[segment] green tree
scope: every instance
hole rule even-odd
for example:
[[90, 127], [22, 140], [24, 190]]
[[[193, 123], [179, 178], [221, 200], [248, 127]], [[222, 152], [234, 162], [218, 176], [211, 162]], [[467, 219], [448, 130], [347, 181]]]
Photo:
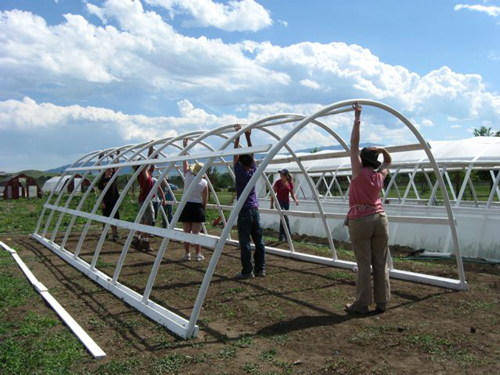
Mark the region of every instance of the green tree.
[[475, 136], [485, 136], [489, 137], [493, 136], [500, 137], [500, 131], [497, 131], [496, 133], [491, 130], [491, 126], [490, 128], [486, 128], [485, 126], [481, 126], [479, 129], [475, 128], [473, 134]]

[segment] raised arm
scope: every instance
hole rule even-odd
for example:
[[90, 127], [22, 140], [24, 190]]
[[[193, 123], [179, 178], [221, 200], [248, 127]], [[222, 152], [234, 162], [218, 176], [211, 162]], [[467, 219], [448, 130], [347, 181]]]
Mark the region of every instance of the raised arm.
[[[189, 165], [187, 160], [184, 160], [183, 163], [183, 170], [184, 176], [187, 173]], [[183, 141], [183, 148], [185, 149], [188, 145], [188, 140], [186, 137]]]
[[[147, 169], [149, 174], [152, 176], [154, 172], [155, 168], [155, 166], [156, 165], [152, 164], [148, 167], [145, 167], [145, 169]], [[148, 159], [154, 152], [155, 151], [153, 146], [150, 146], [148, 153]], [[157, 155], [154, 157], [156, 158], [159, 156]]]
[[360, 117], [362, 108], [357, 101], [353, 106], [353, 108], [355, 111], [355, 117], [352, 131], [351, 135], [350, 154], [351, 163], [352, 169], [352, 178], [355, 179], [359, 174], [361, 170], [362, 166], [360, 155], [359, 147], [360, 137]]
[[377, 153], [382, 154], [383, 156], [383, 162], [378, 171], [384, 175], [384, 178], [389, 173], [388, 169], [390, 165], [392, 162], [392, 158], [390, 154], [386, 149], [382, 147], [383, 148], [376, 148]]
[[[235, 149], [239, 148], [239, 144], [240, 138], [239, 136], [235, 139], [234, 143], [234, 147]], [[233, 166], [237, 164], [239, 159], [239, 157], [238, 155], [234, 155], [233, 158]], [[242, 127], [238, 124], [237, 123], [234, 127], [236, 132], [240, 130], [241, 128]]]
[[[247, 130], [245, 133], [246, 141], [247, 141], [247, 145], [248, 147], [252, 147], [251, 136], [251, 130]], [[253, 154], [252, 155], [253, 157]]]
[[[113, 161], [114, 164], [118, 164], [119, 162], [120, 156], [120, 152], [118, 149], [115, 154], [116, 155]], [[117, 170], [117, 168], [113, 168], [113, 175]]]

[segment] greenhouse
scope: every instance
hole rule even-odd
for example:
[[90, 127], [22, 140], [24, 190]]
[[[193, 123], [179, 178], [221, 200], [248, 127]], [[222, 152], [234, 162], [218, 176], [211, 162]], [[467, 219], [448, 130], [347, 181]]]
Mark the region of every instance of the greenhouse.
[[[244, 200], [255, 185], [258, 191], [262, 221], [266, 227], [275, 229], [284, 218], [282, 211], [269, 209], [269, 199], [274, 193], [271, 187], [276, 172], [284, 167], [294, 174], [299, 206], [287, 212], [292, 233], [286, 232], [286, 247], [266, 246], [267, 253], [353, 270], [356, 264], [339, 256], [335, 241], [348, 241], [348, 232], [342, 223], [347, 213], [350, 169], [348, 144], [334, 130], [334, 119], [346, 120], [352, 118], [352, 105], [356, 100], [348, 100], [330, 105], [311, 115], [279, 114], [245, 125], [239, 131], [231, 124], [210, 130], [185, 133], [176, 137], [92, 152], [76, 161], [64, 174], [70, 178], [59, 180], [59, 184], [67, 185], [79, 174], [92, 183], [77, 197], [78, 184], [69, 195], [64, 186], [55, 186], [44, 205], [33, 237], [102, 286], [149, 317], [183, 338], [196, 336], [198, 331], [197, 321], [220, 256], [226, 246], [239, 246], [231, 233]], [[500, 148], [495, 138], [480, 138], [454, 142], [427, 142], [412, 123], [400, 112], [384, 104], [369, 100], [357, 100], [363, 106], [381, 114], [408, 131], [415, 142], [407, 144], [387, 147], [394, 157], [384, 193], [384, 200], [390, 223], [390, 245], [406, 246], [433, 254], [451, 255], [457, 266], [457, 278], [446, 278], [400, 270], [388, 259], [391, 278], [433, 285], [456, 290], [466, 290], [467, 286], [462, 261], [463, 256], [499, 260], [498, 241], [494, 234], [500, 220], [499, 189]], [[132, 190], [142, 169], [155, 164], [158, 180], [145, 201], [150, 201], [163, 178], [177, 175], [183, 178], [182, 161], [203, 161], [204, 165], [183, 196], [187, 196], [195, 183], [205, 175], [214, 202], [207, 207], [216, 210], [223, 227], [216, 230], [207, 224], [200, 235], [187, 234], [177, 227], [179, 216], [186, 203], [185, 199], [174, 198], [175, 214], [166, 229], [140, 224], [146, 206], [139, 208], [134, 221], [114, 218], [114, 214]], [[186, 241], [213, 250], [189, 318], [185, 318], [150, 299], [163, 258], [168, 256], [169, 241]], [[133, 290], [121, 282], [120, 276], [136, 230], [156, 236], [161, 239], [145, 290]], [[227, 171], [233, 178], [232, 163], [233, 155], [255, 153], [259, 166], [239, 200], [222, 204], [209, 177], [210, 168]], [[131, 167], [136, 168], [121, 191], [110, 217], [102, 216], [99, 208], [110, 184], [92, 201], [93, 191], [107, 168], [117, 168], [112, 180]], [[289, 145], [294, 137], [300, 137], [305, 128], [312, 128], [328, 136], [329, 144], [338, 145], [338, 150], [309, 153], [296, 153]], [[106, 246], [105, 239], [111, 225], [129, 232], [114, 265], [114, 272], [108, 275], [100, 269], [99, 256]], [[305, 234], [326, 239], [330, 250], [329, 256], [320, 256], [298, 251], [294, 247], [294, 234]], [[82, 248], [87, 239], [91, 223], [102, 223], [102, 232], [89, 262], [82, 259]], [[234, 149], [234, 140], [250, 128], [254, 134], [263, 133], [265, 141], [250, 147]], [[67, 246], [69, 235], [78, 235], [78, 244], [71, 248]], [[486, 187], [477, 185], [477, 174], [490, 179]], [[75, 229], [76, 219], [85, 223], [81, 231]], [[183, 147], [183, 139], [189, 139], [189, 146]]]

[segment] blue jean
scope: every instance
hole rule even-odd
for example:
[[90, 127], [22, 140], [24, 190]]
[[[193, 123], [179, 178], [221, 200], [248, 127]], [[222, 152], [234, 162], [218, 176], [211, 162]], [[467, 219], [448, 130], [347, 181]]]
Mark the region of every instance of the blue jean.
[[[286, 238], [283, 223], [280, 219], [279, 238], [280, 240], [284, 240]], [[282, 211], [285, 210], [289, 210], [290, 204], [290, 202], [283, 202], [279, 201], [279, 204]], [[288, 231], [290, 232], [290, 226], [288, 216], [285, 215], [284, 217]]]
[[[263, 229], [260, 222], [260, 216], [258, 208], [252, 208], [248, 209], [242, 209], [239, 214], [237, 222], [239, 242], [241, 254], [242, 274], [246, 275], [251, 273], [253, 270], [257, 273], [265, 270], [265, 246], [263, 240]], [[250, 239], [252, 239], [255, 245], [254, 258], [254, 268], [252, 265]]]
[[[164, 205], [160, 202], [153, 202], [153, 206], [155, 211], [153, 223], [153, 226], [155, 226], [155, 222], [160, 212], [160, 207], [164, 207], [163, 208], [167, 216], [168, 222], [169, 224], [172, 220], [173, 216], [173, 206], [168, 204]], [[161, 217], [162, 219], [162, 227], [165, 228], [167, 227], [167, 220], [166, 222], [165, 217], [162, 213]]]
[[[169, 204], [167, 204], [163, 206], [166, 213], [167, 218], [169, 224], [172, 220], [173, 216], [173, 205]], [[163, 227], [165, 228], [167, 227], [167, 223], [164, 216], [162, 216], [163, 223]]]
[[160, 205], [161, 205], [161, 202], [157, 201], [154, 201], [152, 202], [154, 210], [152, 226], [155, 226], [156, 218], [158, 217]]

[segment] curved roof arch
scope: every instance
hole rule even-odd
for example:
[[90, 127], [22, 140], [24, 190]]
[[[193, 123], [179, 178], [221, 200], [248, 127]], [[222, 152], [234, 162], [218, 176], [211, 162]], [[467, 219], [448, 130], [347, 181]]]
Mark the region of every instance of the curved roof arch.
[[[395, 146], [394, 151], [402, 155], [406, 153], [410, 155], [407, 161], [434, 170], [445, 201], [446, 216], [439, 218], [414, 218], [396, 217], [395, 220], [437, 223], [448, 226], [456, 258], [459, 280], [446, 279], [396, 270], [391, 266], [391, 276], [398, 278], [458, 289], [467, 289], [454, 217], [447, 191], [432, 149], [413, 124], [401, 113], [385, 104], [370, 100], [358, 99], [334, 103], [310, 115], [288, 114], [273, 115], [242, 126], [237, 132], [233, 123], [205, 131], [194, 131], [163, 139], [89, 153], [78, 160], [64, 173], [72, 178], [79, 172], [95, 177], [75, 209], [70, 208], [74, 196], [70, 195], [63, 204], [63, 194], [59, 193], [54, 201], [55, 189], [50, 195], [42, 211], [33, 237], [109, 290], [150, 317], [183, 337], [196, 336], [198, 328], [196, 324], [213, 275], [224, 246], [234, 243], [230, 235], [244, 201], [260, 179], [272, 193], [272, 187], [267, 175], [284, 162], [296, 166], [296, 170], [304, 175], [305, 182], [313, 193], [315, 213], [296, 213], [309, 218], [320, 219], [333, 253], [330, 258], [319, 259], [295, 252], [290, 233], [286, 235], [291, 251], [278, 254], [340, 267], [353, 269], [356, 264], [337, 259], [329, 221], [342, 215], [325, 211], [324, 203], [311, 176], [318, 169], [316, 164], [327, 159], [329, 169], [347, 168], [348, 146], [341, 136], [323, 122], [322, 118], [350, 112], [354, 102], [378, 108], [400, 120], [412, 133], [417, 141], [414, 145]], [[225, 158], [244, 153], [258, 153], [264, 155], [258, 162], [258, 168], [236, 202], [230, 208], [230, 214], [221, 233], [217, 236], [204, 233], [197, 235], [183, 233], [176, 228], [176, 224], [193, 188], [213, 165], [224, 165], [234, 179], [230, 164]], [[186, 319], [151, 301], [150, 295], [170, 240], [183, 241], [202, 245], [214, 249], [200, 288], [190, 318]], [[114, 215], [131, 189], [140, 172], [149, 165], [154, 164], [158, 172], [158, 179], [146, 198], [146, 202], [151, 201], [156, 190], [164, 177], [179, 169], [178, 163], [188, 160], [205, 160], [204, 165], [177, 205], [177, 209], [172, 220], [165, 229], [145, 226], [140, 222], [147, 205], [142, 206], [132, 222], [114, 219]], [[140, 292], [132, 290], [119, 282], [122, 268], [136, 230], [160, 236], [161, 243], [152, 266], [145, 289]], [[116, 168], [120, 171], [127, 167], [134, 167], [134, 172], [125, 186], [109, 217], [100, 216], [98, 211], [107, 188], [100, 193], [89, 211], [83, 210], [84, 202], [88, 201], [91, 189], [95, 186], [107, 168]], [[289, 143], [308, 126], [317, 126], [338, 142], [341, 150], [332, 152], [303, 155], [295, 153]], [[110, 225], [116, 225], [129, 231], [112, 276], [98, 271], [98, 260]], [[92, 221], [103, 222], [104, 226], [90, 263], [83, 261], [79, 255]], [[274, 143], [234, 149], [233, 142], [248, 130], [263, 132]], [[64, 247], [77, 217], [83, 218], [87, 221], [80, 235], [75, 251], [70, 252]], [[61, 243], [56, 243], [63, 216], [68, 214], [72, 217]], [[290, 124], [292, 128], [281, 137], [271, 127]], [[223, 217], [224, 206], [216, 199], [214, 207]], [[53, 217], [57, 212], [59, 217], [48, 239]], [[191, 139], [186, 148], [182, 146], [183, 139]], [[284, 213], [278, 209], [278, 215], [282, 221]], [[278, 154], [285, 149], [289, 156]], [[166, 150], [174, 150], [170, 155]], [[117, 179], [118, 172], [112, 178]]]

